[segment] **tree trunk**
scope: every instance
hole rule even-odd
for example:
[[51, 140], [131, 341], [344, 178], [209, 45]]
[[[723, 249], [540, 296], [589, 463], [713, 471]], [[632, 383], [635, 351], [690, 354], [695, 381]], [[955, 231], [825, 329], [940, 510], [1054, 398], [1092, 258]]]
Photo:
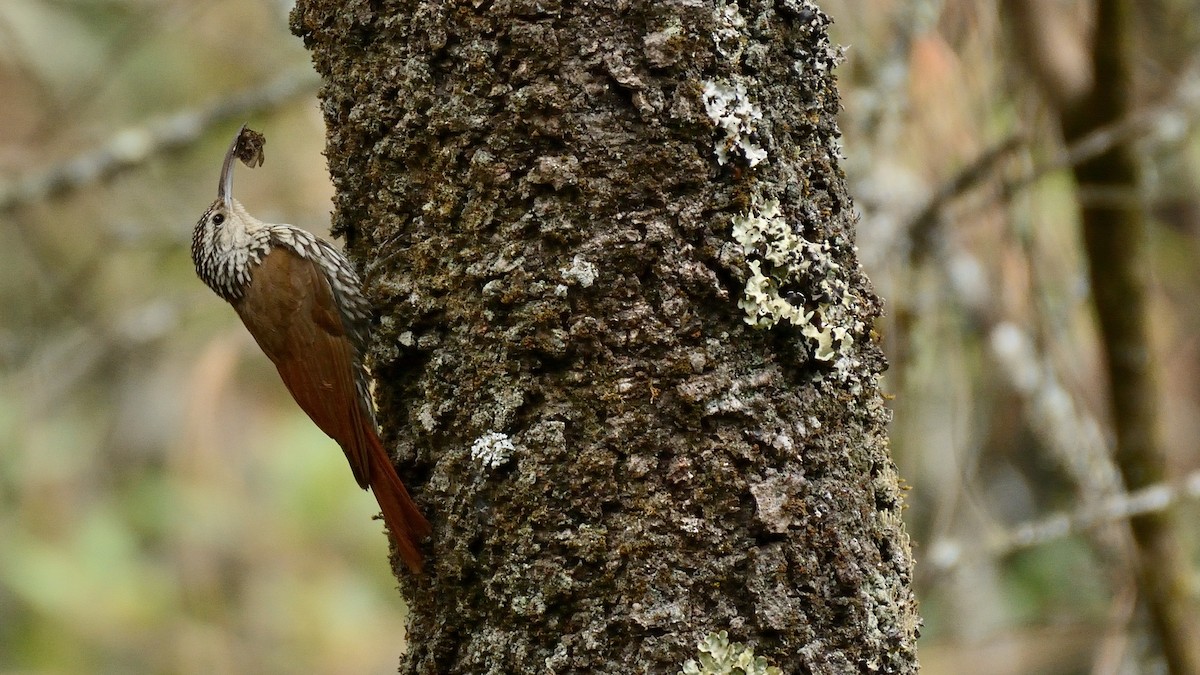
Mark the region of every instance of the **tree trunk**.
[[[1159, 439], [1158, 396], [1150, 328], [1150, 302], [1147, 289], [1149, 247], [1140, 162], [1134, 141], [1127, 141], [1073, 167], [1080, 194], [1082, 227], [1093, 296], [1106, 362], [1115, 441], [1114, 458], [1129, 491], [1166, 483], [1171, 479], [1164, 448]], [[1200, 621], [1196, 613], [1193, 565], [1179, 539], [1180, 528], [1174, 510], [1162, 510], [1132, 517], [1129, 522], [1137, 545], [1139, 580], [1169, 672], [1175, 675], [1200, 675]], [[1063, 134], [1068, 145], [1076, 144], [1088, 135], [1126, 120], [1134, 107], [1133, 71], [1137, 56], [1133, 46], [1134, 3], [1127, 0], [1098, 0], [1092, 48], [1092, 87], [1060, 111]]]
[[397, 572], [410, 607], [409, 650], [400, 669], [406, 673], [678, 672], [722, 631], [786, 673], [915, 672], [916, 605], [910, 589], [912, 557], [901, 521], [901, 492], [884, 433], [888, 418], [877, 384], [885, 363], [870, 330], [881, 309], [854, 256], [853, 214], [838, 163], [837, 99], [825, 15], [805, 0], [706, 5], [684, 0], [599, 3], [299, 0], [292, 18], [325, 82], [321, 97], [328, 130], [327, 157], [337, 192], [334, 219], [380, 313], [372, 354], [384, 437], [435, 529], [423, 577]]

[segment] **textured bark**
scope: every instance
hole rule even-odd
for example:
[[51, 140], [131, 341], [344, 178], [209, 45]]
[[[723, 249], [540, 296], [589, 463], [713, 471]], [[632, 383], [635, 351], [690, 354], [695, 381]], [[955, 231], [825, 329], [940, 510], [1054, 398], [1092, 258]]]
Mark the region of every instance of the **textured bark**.
[[[335, 222], [381, 313], [373, 348], [381, 421], [404, 478], [434, 525], [424, 577], [399, 576], [411, 610], [409, 650], [400, 667], [406, 673], [677, 672], [707, 634], [723, 630], [787, 673], [914, 672], [917, 619], [897, 475], [888, 453], [878, 375], [886, 365], [870, 331], [881, 309], [855, 259], [851, 203], [837, 162], [836, 96], [825, 16], [805, 1], [749, 2], [740, 7], [683, 1], [593, 3], [300, 0], [292, 17], [322, 76], [330, 171], [336, 186]], [[772, 201], [812, 259], [774, 267], [732, 238], [736, 218], [770, 210]], [[818, 312], [810, 331], [827, 335], [819, 360], [816, 340], [785, 321], [768, 330], [748, 325], [738, 301], [752, 305], [753, 262], [779, 277], [787, 307]], [[716, 127], [704, 92], [714, 82], [730, 92], [744, 86], [746, 132], [733, 137]], [[490, 432], [507, 434], [513, 446], [508, 460], [491, 469], [472, 455]]]

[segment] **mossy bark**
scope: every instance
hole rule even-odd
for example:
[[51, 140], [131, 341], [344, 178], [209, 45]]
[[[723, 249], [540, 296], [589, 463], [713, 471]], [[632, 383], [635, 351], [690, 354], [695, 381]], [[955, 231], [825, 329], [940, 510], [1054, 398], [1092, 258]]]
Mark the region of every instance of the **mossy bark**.
[[[910, 588], [912, 561], [901, 519], [902, 495], [884, 434], [888, 418], [877, 384], [885, 362], [869, 330], [881, 309], [855, 259], [851, 203], [837, 161], [836, 94], [824, 14], [805, 1], [750, 2], [737, 9], [681, 0], [601, 3], [299, 0], [292, 18], [325, 82], [320, 99], [328, 128], [327, 157], [337, 191], [334, 221], [381, 314], [372, 351], [384, 438], [435, 529], [424, 576], [398, 575], [411, 610], [409, 650], [400, 667], [406, 673], [677, 672], [706, 634], [723, 630], [786, 672], [915, 672], [916, 607]], [[747, 253], [731, 236], [732, 219], [772, 198], [800, 236], [825, 248], [824, 261], [787, 292], [787, 300], [810, 309], [839, 302], [845, 332], [835, 359], [817, 360], [814, 341], [787, 323], [766, 331], [750, 327], [740, 306], [748, 277]], [[709, 82], [740, 83], [762, 114], [751, 137], [769, 158], [753, 167], [739, 155], [720, 165], [714, 149], [727, 141], [706, 109], [703, 90]], [[507, 461], [492, 469], [471, 456], [472, 445], [491, 431], [508, 435], [514, 446]], [[847, 298], [830, 298], [825, 273], [842, 275]]]

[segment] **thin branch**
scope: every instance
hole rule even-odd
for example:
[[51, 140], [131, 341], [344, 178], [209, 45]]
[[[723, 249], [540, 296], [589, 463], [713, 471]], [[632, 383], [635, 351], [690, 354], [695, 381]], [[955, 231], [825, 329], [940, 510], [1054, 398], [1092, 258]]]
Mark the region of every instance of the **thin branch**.
[[[1127, 488], [1137, 494], [1165, 482], [1169, 472], [1166, 455], [1158, 436], [1159, 412], [1146, 275], [1148, 253], [1146, 212], [1140, 204], [1107, 204], [1081, 203], [1080, 214], [1092, 293], [1108, 375], [1108, 395], [1115, 433], [1114, 456]], [[1180, 520], [1170, 509], [1156, 509], [1128, 516], [1137, 547], [1140, 585], [1169, 671], [1175, 675], [1200, 673], [1200, 622], [1197, 618], [1190, 557], [1180, 541]], [[1095, 139], [1095, 132], [1139, 118], [1131, 112], [1134, 101], [1133, 70], [1137, 58], [1133, 45], [1134, 4], [1129, 0], [1096, 0], [1096, 26], [1092, 44], [1094, 87], [1084, 98], [1059, 111], [1064, 137], [1076, 147]], [[1088, 159], [1072, 164], [1077, 185], [1136, 190], [1144, 184], [1138, 150], [1129, 137]]]
[[[996, 201], [1007, 203], [1018, 192], [1050, 174], [1073, 167], [1102, 155], [1120, 144], [1139, 140], [1163, 129], [1173, 137], [1187, 134], [1200, 123], [1200, 60], [1184, 70], [1176, 86], [1169, 88], [1175, 94], [1168, 100], [1136, 112], [1116, 122], [1097, 128], [1071, 143], [1051, 160], [1039, 164], [1016, 178], [1002, 182]], [[917, 263], [926, 256], [941, 224], [942, 214], [964, 195], [993, 179], [1004, 166], [1004, 160], [1026, 144], [1024, 134], [1016, 133], [985, 150], [973, 161], [940, 185], [934, 193], [910, 219], [904, 231], [909, 233], [912, 260]], [[1100, 191], [1092, 186], [1080, 195], [1087, 199], [1127, 204], [1137, 197], [1128, 191]]]
[[1172, 136], [1185, 135], [1200, 122], [1200, 62], [1194, 62], [1184, 69], [1176, 85], [1169, 88], [1174, 94], [1171, 98], [1156, 105], [1134, 112], [1118, 121], [1097, 128], [1072, 142], [1051, 161], [1040, 164], [1027, 173], [1003, 184], [1001, 193], [1006, 198], [1051, 173], [1077, 166], [1103, 154], [1122, 144], [1134, 142], [1159, 130], [1168, 129]]
[[931, 573], [945, 573], [974, 560], [994, 559], [1010, 555], [1018, 551], [1046, 544], [1105, 525], [1126, 521], [1135, 517], [1165, 512], [1184, 500], [1200, 500], [1200, 470], [1188, 475], [1180, 484], [1158, 484], [1127, 493], [1121, 493], [1070, 512], [1059, 512], [1037, 520], [1028, 521], [981, 538], [959, 539], [945, 538], [932, 543], [926, 564]]
[[1023, 134], [1014, 134], [986, 150], [949, 180], [943, 183], [911, 220], [905, 229], [911, 239], [910, 260], [915, 264], [924, 259], [930, 251], [930, 245], [939, 226], [941, 215], [951, 202], [992, 178], [1009, 156], [1024, 145], [1025, 141]]
[[211, 127], [276, 107], [295, 98], [311, 95], [318, 88], [319, 80], [313, 71], [307, 68], [300, 71], [289, 73], [254, 89], [226, 98], [201, 109], [180, 111], [164, 118], [118, 132], [102, 145], [48, 169], [0, 184], [0, 215], [5, 215], [18, 208], [45, 200], [63, 197], [86, 186], [108, 180], [157, 156], [185, 148], [197, 142]]

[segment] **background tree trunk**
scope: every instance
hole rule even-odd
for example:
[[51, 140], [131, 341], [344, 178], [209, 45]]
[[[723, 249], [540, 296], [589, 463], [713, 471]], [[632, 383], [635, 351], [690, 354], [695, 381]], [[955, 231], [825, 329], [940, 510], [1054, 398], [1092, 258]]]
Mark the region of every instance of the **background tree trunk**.
[[658, 1], [603, 3], [300, 0], [292, 17], [322, 76], [329, 166], [336, 188], [335, 231], [343, 234], [381, 314], [373, 352], [385, 438], [435, 528], [425, 576], [398, 575], [412, 612], [404, 673], [677, 672], [709, 633], [724, 631], [785, 672], [915, 672], [916, 605], [910, 590], [911, 556], [901, 521], [901, 494], [884, 435], [888, 416], [876, 384], [885, 364], [870, 331], [880, 307], [855, 259], [851, 203], [838, 166], [837, 96], [824, 14], [803, 0], [716, 5]]
[[[1073, 167], [1092, 294], [1106, 362], [1114, 439], [1113, 460], [1129, 492], [1169, 483], [1171, 476], [1166, 449], [1160, 438], [1159, 396], [1151, 328], [1152, 316], [1148, 278], [1152, 268], [1142, 151], [1137, 138], [1126, 138]], [[1137, 105], [1133, 70], [1140, 55], [1134, 40], [1135, 4], [1126, 0], [1098, 0], [1094, 3], [1095, 23], [1090, 42], [1077, 45], [1039, 39], [1038, 28], [1053, 22], [1054, 8], [1027, 0], [1009, 0], [1007, 7], [1016, 27], [1013, 33], [1047, 99], [1054, 104], [1063, 136], [1069, 146], [1081, 145], [1090, 135], [1109, 133], [1119, 124], [1129, 124]], [[1181, 529], [1174, 508], [1136, 515], [1128, 520], [1137, 551], [1136, 565], [1141, 593], [1152, 620], [1157, 641], [1169, 671], [1174, 674], [1200, 674], [1200, 623], [1196, 611], [1193, 565], [1180, 536]], [[1087, 54], [1082, 66], [1088, 71], [1081, 78], [1044, 55], [1050, 51]]]

